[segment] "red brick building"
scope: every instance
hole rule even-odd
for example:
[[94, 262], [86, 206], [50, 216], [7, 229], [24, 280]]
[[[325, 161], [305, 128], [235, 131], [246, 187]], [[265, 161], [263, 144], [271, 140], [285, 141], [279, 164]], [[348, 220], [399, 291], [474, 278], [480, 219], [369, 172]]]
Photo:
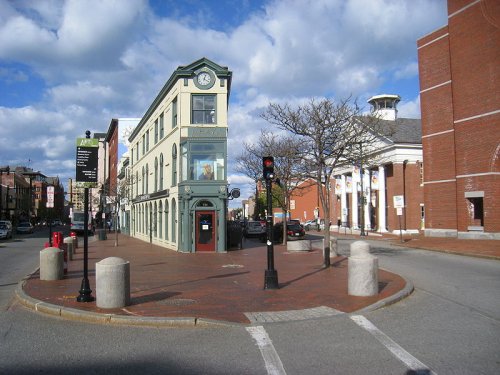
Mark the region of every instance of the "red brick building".
[[448, 0], [448, 24], [418, 40], [417, 44], [418, 50], [422, 123], [422, 138], [425, 168], [424, 172], [425, 234], [429, 236], [457, 236], [461, 238], [500, 238], [500, 78], [500, 2], [496, 0]]

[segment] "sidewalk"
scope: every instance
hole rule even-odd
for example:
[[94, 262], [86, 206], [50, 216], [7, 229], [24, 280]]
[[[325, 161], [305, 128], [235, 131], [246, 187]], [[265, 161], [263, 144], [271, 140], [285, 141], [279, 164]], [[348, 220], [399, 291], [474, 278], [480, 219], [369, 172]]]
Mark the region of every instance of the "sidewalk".
[[40, 312], [72, 319], [105, 323], [151, 325], [155, 326], [168, 325], [244, 324], [308, 319], [381, 307], [407, 296], [413, 289], [411, 283], [399, 276], [379, 269], [379, 295], [372, 297], [355, 297], [347, 295], [347, 260], [344, 256], [331, 259], [333, 266], [326, 269], [322, 268], [322, 251], [316, 250], [305, 253], [290, 253], [281, 245], [274, 245], [274, 257], [280, 288], [275, 290], [264, 290], [264, 274], [267, 267], [267, 247], [255, 241], [247, 240], [243, 250], [233, 250], [225, 254], [209, 253], [180, 253], [147, 243], [125, 235], [118, 235], [118, 247], [114, 247], [114, 234], [110, 234], [107, 240], [89, 242], [89, 282], [95, 298], [95, 263], [105, 258], [115, 256], [130, 261], [131, 279], [131, 305], [121, 309], [102, 309], [97, 307], [95, 302], [81, 303], [76, 301], [80, 288], [83, 275], [83, 243], [82, 239], [73, 260], [68, 262], [68, 272], [62, 280], [52, 281], [40, 281], [38, 271], [31, 275], [18, 288], [16, 293], [21, 303]]
[[453, 254], [500, 260], [500, 241], [496, 240], [479, 240], [433, 237], [426, 237], [421, 234], [404, 234], [402, 243], [399, 235], [383, 233], [383, 234], [368, 232], [368, 237], [359, 237], [359, 231], [350, 233], [334, 231], [332, 235], [339, 238], [345, 238], [360, 239], [367, 238], [371, 240], [377, 240], [389, 242], [394, 246], [399, 246], [417, 249], [422, 249]]

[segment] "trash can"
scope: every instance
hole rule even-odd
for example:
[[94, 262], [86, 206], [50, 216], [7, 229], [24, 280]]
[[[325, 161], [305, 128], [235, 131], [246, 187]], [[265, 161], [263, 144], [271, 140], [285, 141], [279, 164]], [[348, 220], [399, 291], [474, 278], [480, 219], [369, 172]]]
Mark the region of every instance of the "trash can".
[[228, 221], [227, 224], [227, 247], [228, 249], [233, 248], [237, 248], [242, 249], [243, 230], [240, 223], [236, 221]]

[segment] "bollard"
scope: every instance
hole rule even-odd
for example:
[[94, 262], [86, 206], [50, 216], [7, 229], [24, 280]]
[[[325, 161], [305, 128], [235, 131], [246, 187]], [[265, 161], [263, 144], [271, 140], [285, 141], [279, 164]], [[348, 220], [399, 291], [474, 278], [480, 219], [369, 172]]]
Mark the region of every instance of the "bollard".
[[331, 238], [330, 241], [330, 258], [334, 258], [338, 256], [337, 247], [337, 239], [335, 238]]
[[96, 264], [96, 306], [102, 308], [119, 308], [127, 306], [130, 302], [130, 263], [121, 258], [115, 257], [110, 257], [102, 260]]
[[77, 233], [73, 231], [72, 232], [71, 230], [70, 235], [74, 240], [74, 244], [73, 249], [74, 254], [76, 254], [76, 250], [78, 247], [78, 240]]
[[40, 251], [40, 280], [59, 280], [63, 278], [64, 257], [63, 250], [59, 248], [55, 247], [48, 247]]
[[290, 252], [301, 252], [305, 251], [307, 252], [312, 250], [312, 247], [311, 240], [297, 240], [293, 241], [287, 241], [287, 251]]
[[378, 294], [378, 259], [370, 253], [370, 246], [367, 242], [361, 241], [356, 241], [350, 245], [351, 254], [348, 261], [348, 294], [355, 296], [373, 296]]
[[73, 261], [74, 245], [74, 239], [71, 237], [65, 237], [63, 241], [67, 248], [68, 259], [71, 261], [72, 259]]

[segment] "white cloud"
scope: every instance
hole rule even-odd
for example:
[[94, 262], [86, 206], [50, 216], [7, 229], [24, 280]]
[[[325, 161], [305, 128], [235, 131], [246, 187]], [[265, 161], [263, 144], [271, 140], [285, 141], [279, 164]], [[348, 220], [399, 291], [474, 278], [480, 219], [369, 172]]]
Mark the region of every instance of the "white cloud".
[[397, 108], [398, 108], [398, 117], [407, 118], [421, 118], [420, 105], [420, 96], [418, 96], [413, 100], [400, 102]]
[[[432, 0], [393, 1], [389, 0], [269, 0], [238, 24], [221, 27], [233, 19], [214, 20], [220, 12], [215, 11], [205, 18], [202, 13], [177, 13], [158, 15], [142, 0], [124, 2], [119, 0], [50, 0], [9, 2], [0, 0], [0, 82], [25, 82], [29, 89], [25, 74], [31, 74], [43, 81], [41, 101], [17, 108], [0, 107], [0, 164], [20, 162], [28, 155], [38, 169], [46, 173], [68, 177], [74, 174], [74, 139], [83, 136], [86, 129], [101, 132], [106, 131], [112, 118], [142, 116], [170, 75], [180, 65], [186, 65], [204, 56], [219, 64], [228, 66], [233, 73], [231, 100], [229, 108], [229, 161], [241, 152], [243, 141], [252, 142], [259, 136], [260, 130], [269, 126], [260, 116], [270, 102], [300, 103], [312, 96], [344, 97], [351, 94], [361, 98], [387, 91], [400, 95], [399, 86], [417, 78], [416, 39], [446, 23], [446, 3]], [[420, 117], [417, 91], [406, 96], [417, 99], [399, 103], [400, 117]], [[231, 183], [242, 187], [242, 197], [252, 193], [252, 184], [232, 173], [230, 164]], [[28, 67], [21, 70], [8, 64]], [[392, 86], [388, 89], [385, 85], [389, 79]]]

